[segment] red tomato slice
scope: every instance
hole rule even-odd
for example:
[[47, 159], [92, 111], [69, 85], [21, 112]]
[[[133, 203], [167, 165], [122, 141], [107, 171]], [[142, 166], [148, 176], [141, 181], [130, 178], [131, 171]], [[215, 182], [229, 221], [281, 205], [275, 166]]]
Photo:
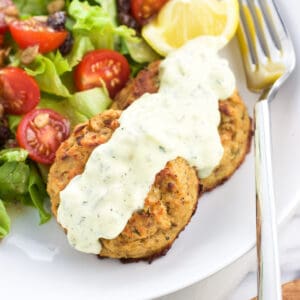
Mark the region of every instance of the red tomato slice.
[[63, 43], [67, 36], [67, 31], [63, 30], [59, 31], [55, 30], [47, 25], [46, 23], [39, 21], [34, 18], [30, 18], [22, 21], [20, 20], [15, 20], [9, 24], [9, 28], [13, 38], [16, 42], [20, 48], [26, 48], [30, 46], [39, 45], [39, 53], [46, 53], [52, 51], [56, 49]]
[[8, 26], [5, 20], [5, 16], [1, 11], [0, 13], [0, 34], [4, 34], [8, 29]]
[[4, 43], [4, 39], [5, 39], [3, 34], [0, 33], [0, 48]]
[[4, 107], [6, 113], [13, 114], [24, 114], [36, 107], [40, 100], [40, 91], [38, 86], [35, 80], [31, 77], [23, 70], [19, 68], [13, 67], [9, 67], [0, 69], [0, 102]]
[[158, 12], [162, 7], [168, 0], [131, 0], [131, 13], [136, 20], [140, 25], [142, 25], [146, 24], [149, 19], [154, 15], [158, 13]]
[[20, 146], [28, 151], [31, 159], [37, 162], [45, 164], [50, 164], [54, 162], [56, 152], [61, 143], [70, 135], [70, 126], [69, 121], [59, 114], [50, 109], [36, 109], [23, 116], [23, 117], [18, 127], [16, 137]]
[[7, 30], [8, 32], [8, 26], [7, 22], [10, 22], [10, 20], [17, 18], [18, 14], [18, 10], [15, 4], [10, 0], [0, 0], [0, 34], [4, 34]]
[[75, 82], [76, 86], [79, 91], [84, 90], [102, 86], [102, 82], [104, 82], [108, 91], [109, 91], [110, 97], [114, 97], [119, 90], [123, 87], [129, 78], [130, 72], [130, 68], [126, 58], [117, 52], [112, 50], [103, 49], [92, 51], [86, 54], [83, 59], [77, 67], [74, 74]]

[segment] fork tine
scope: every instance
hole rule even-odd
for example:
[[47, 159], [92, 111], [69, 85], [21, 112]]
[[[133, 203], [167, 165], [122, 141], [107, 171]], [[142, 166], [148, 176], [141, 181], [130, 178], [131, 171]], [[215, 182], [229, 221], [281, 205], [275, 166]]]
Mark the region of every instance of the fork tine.
[[278, 42], [281, 46], [280, 51], [281, 49], [281, 58], [284, 62], [286, 66], [285, 75], [286, 76], [282, 76], [281, 80], [284, 81], [292, 71], [295, 67], [296, 60], [295, 51], [293, 45], [292, 40], [288, 31], [283, 21], [278, 8], [275, 0], [266, 1], [264, 0], [259, 0], [268, 3], [268, 5], [265, 3], [268, 13], [270, 20], [270, 27], [274, 34], [275, 39], [278, 39]]
[[[283, 51], [283, 44], [277, 41], [278, 37], [280, 40], [282, 35], [286, 38], [281, 40], [287, 40], [285, 30], [279, 17], [277, 10], [273, 17], [271, 11], [275, 9], [275, 5], [272, 1], [268, 1], [268, 6], [265, 0], [239, 0], [240, 4], [240, 24], [238, 30], [238, 37], [240, 44], [247, 80], [248, 88], [254, 91], [259, 91], [273, 84], [275, 80], [279, 78], [285, 71], [285, 66], [283, 63], [283, 54], [287, 55], [287, 51]], [[275, 30], [275, 26], [279, 28], [279, 31]], [[266, 16], [268, 16], [268, 20], [267, 22]], [[279, 21], [280, 25], [276, 25]]]
[[258, 3], [255, 1], [247, 1], [250, 12], [252, 16], [255, 27], [257, 34], [257, 38], [261, 46], [263, 52], [266, 57], [270, 57], [270, 52], [267, 40], [266, 39], [266, 29], [265, 31], [266, 26], [263, 15]]
[[[278, 31], [278, 26], [275, 26], [274, 21], [274, 14], [272, 14], [270, 10], [272, 7], [272, 11], [276, 11], [277, 13], [277, 10], [275, 9], [273, 1], [270, 2], [268, 6], [266, 2], [267, 1], [259, 0], [258, 1], [260, 6], [263, 14], [265, 18], [266, 24], [269, 31], [271, 37], [274, 43], [274, 44], [278, 50], [282, 50], [282, 46], [278, 34], [277, 29]], [[281, 18], [279, 18], [281, 22], [281, 28], [283, 25]]]
[[268, 5], [267, 7], [266, 1], [258, 0], [240, 0], [241, 5], [240, 10], [241, 19], [243, 26], [247, 32], [246, 33], [250, 38], [248, 45], [252, 45], [253, 56], [256, 58], [256, 65], [260, 64], [265, 63], [270, 59], [275, 60], [273, 59], [279, 60], [281, 45], [277, 32], [275, 29], [273, 17], [271, 15], [270, 11], [271, 7]]
[[240, 3], [240, 22], [237, 34], [238, 34], [238, 38], [242, 41], [240, 44], [243, 47], [242, 51], [244, 60], [245, 59], [247, 59], [246, 63], [250, 66], [252, 65], [256, 66], [258, 63], [258, 58], [256, 54], [255, 48], [255, 44], [251, 42], [253, 39], [251, 35], [254, 31], [254, 25], [252, 21], [252, 18], [248, 16], [247, 11], [245, 11], [243, 3]]

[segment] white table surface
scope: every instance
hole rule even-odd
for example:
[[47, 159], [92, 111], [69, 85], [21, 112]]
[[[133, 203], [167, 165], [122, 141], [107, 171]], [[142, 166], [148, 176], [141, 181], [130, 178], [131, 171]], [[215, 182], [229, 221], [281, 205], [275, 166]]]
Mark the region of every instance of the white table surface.
[[[256, 295], [256, 249], [253, 249], [231, 265], [210, 277], [198, 283], [172, 294], [159, 298], [159, 300], [197, 300], [206, 299], [213, 300], [222, 300], [226, 299], [235, 300], [239, 300], [250, 299]], [[300, 279], [300, 236], [299, 232], [300, 224], [300, 200], [297, 208], [285, 221], [279, 228], [279, 247], [282, 283], [296, 279]], [[298, 64], [300, 61], [300, 31], [299, 24], [300, 0], [277, 0], [280, 11], [292, 36], [295, 45]], [[288, 89], [290, 85], [296, 82], [300, 83], [300, 72], [297, 67], [292, 76], [282, 89]], [[280, 98], [280, 91], [277, 97]], [[300, 185], [300, 175], [299, 177], [299, 187]], [[299, 131], [300, 129], [300, 120], [299, 122]]]

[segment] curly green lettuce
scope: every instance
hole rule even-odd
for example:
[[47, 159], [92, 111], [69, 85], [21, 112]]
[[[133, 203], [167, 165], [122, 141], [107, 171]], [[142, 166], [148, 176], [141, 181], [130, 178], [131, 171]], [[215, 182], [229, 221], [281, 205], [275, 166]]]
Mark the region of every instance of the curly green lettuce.
[[105, 90], [102, 88], [94, 88], [84, 91], [75, 93], [68, 98], [57, 98], [52, 96], [48, 94], [43, 94], [39, 105], [40, 108], [49, 108], [54, 110], [61, 114], [65, 115], [70, 121], [72, 126], [73, 127], [80, 123], [84, 122], [107, 109], [111, 104], [112, 102]]
[[0, 239], [4, 238], [9, 232], [10, 230], [10, 219], [3, 202], [0, 198]]
[[56, 95], [62, 97], [69, 97], [71, 96], [70, 92], [62, 80], [60, 75], [70, 70], [69, 66], [65, 59], [64, 60], [58, 51], [56, 55], [53, 54], [49, 57], [45, 55], [38, 55], [30, 66], [25, 69], [27, 73], [35, 78], [41, 91]]
[[127, 54], [136, 62], [141, 63], [150, 62], [159, 58], [159, 55], [151, 48], [147, 45], [141, 37], [136, 36], [135, 30], [124, 25], [117, 26], [116, 15], [117, 14], [115, 1], [111, 0], [102, 0], [94, 1], [101, 5], [92, 6], [87, 1], [81, 2], [78, 0], [73, 0], [68, 8], [68, 14], [73, 18], [74, 22], [72, 29], [72, 33], [75, 41], [73, 49], [70, 55], [67, 57], [71, 66], [79, 62], [82, 58], [79, 53], [84, 54], [84, 51], [78, 52], [78, 44], [82, 50], [86, 47], [89, 51], [91, 50], [104, 48], [117, 50], [123, 54]]
[[14, 3], [17, 7], [21, 15], [25, 16], [38, 15], [42, 15], [47, 14], [47, 5], [53, 0], [13, 0]]
[[[50, 219], [50, 214], [44, 209], [44, 203], [47, 198], [46, 187], [34, 163], [27, 159], [28, 154], [26, 150], [18, 148], [14, 148], [10, 149], [5, 149], [0, 151], [0, 199], [5, 203], [18, 201], [26, 205], [35, 207], [38, 211], [40, 218], [40, 223], [42, 224], [46, 222]], [[0, 215], [0, 227], [7, 223], [7, 217], [4, 212], [4, 204]]]

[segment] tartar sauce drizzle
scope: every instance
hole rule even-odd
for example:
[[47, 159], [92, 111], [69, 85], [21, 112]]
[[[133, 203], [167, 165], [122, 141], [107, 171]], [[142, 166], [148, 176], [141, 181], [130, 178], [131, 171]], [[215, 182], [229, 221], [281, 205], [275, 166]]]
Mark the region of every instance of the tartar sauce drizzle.
[[157, 94], [145, 94], [122, 113], [120, 120], [120, 126], [107, 143], [99, 146], [93, 151], [82, 174], [73, 178], [60, 195], [61, 202], [58, 211], [58, 220], [63, 227], [67, 229], [68, 239], [71, 245], [80, 251], [98, 254], [101, 250], [101, 244], [98, 238], [113, 239], [120, 234], [135, 211], [143, 208], [145, 199], [158, 172], [164, 168], [167, 162], [179, 156], [185, 158], [191, 165], [197, 167], [199, 178], [207, 177], [218, 164], [223, 154], [223, 150], [218, 132], [218, 127], [220, 120], [220, 114], [218, 108], [218, 100], [227, 98], [233, 93], [235, 86], [235, 80], [226, 60], [218, 57], [218, 51], [223, 45], [223, 41], [218, 38], [210, 37], [202, 37], [191, 41], [168, 56], [160, 65], [160, 88]]

